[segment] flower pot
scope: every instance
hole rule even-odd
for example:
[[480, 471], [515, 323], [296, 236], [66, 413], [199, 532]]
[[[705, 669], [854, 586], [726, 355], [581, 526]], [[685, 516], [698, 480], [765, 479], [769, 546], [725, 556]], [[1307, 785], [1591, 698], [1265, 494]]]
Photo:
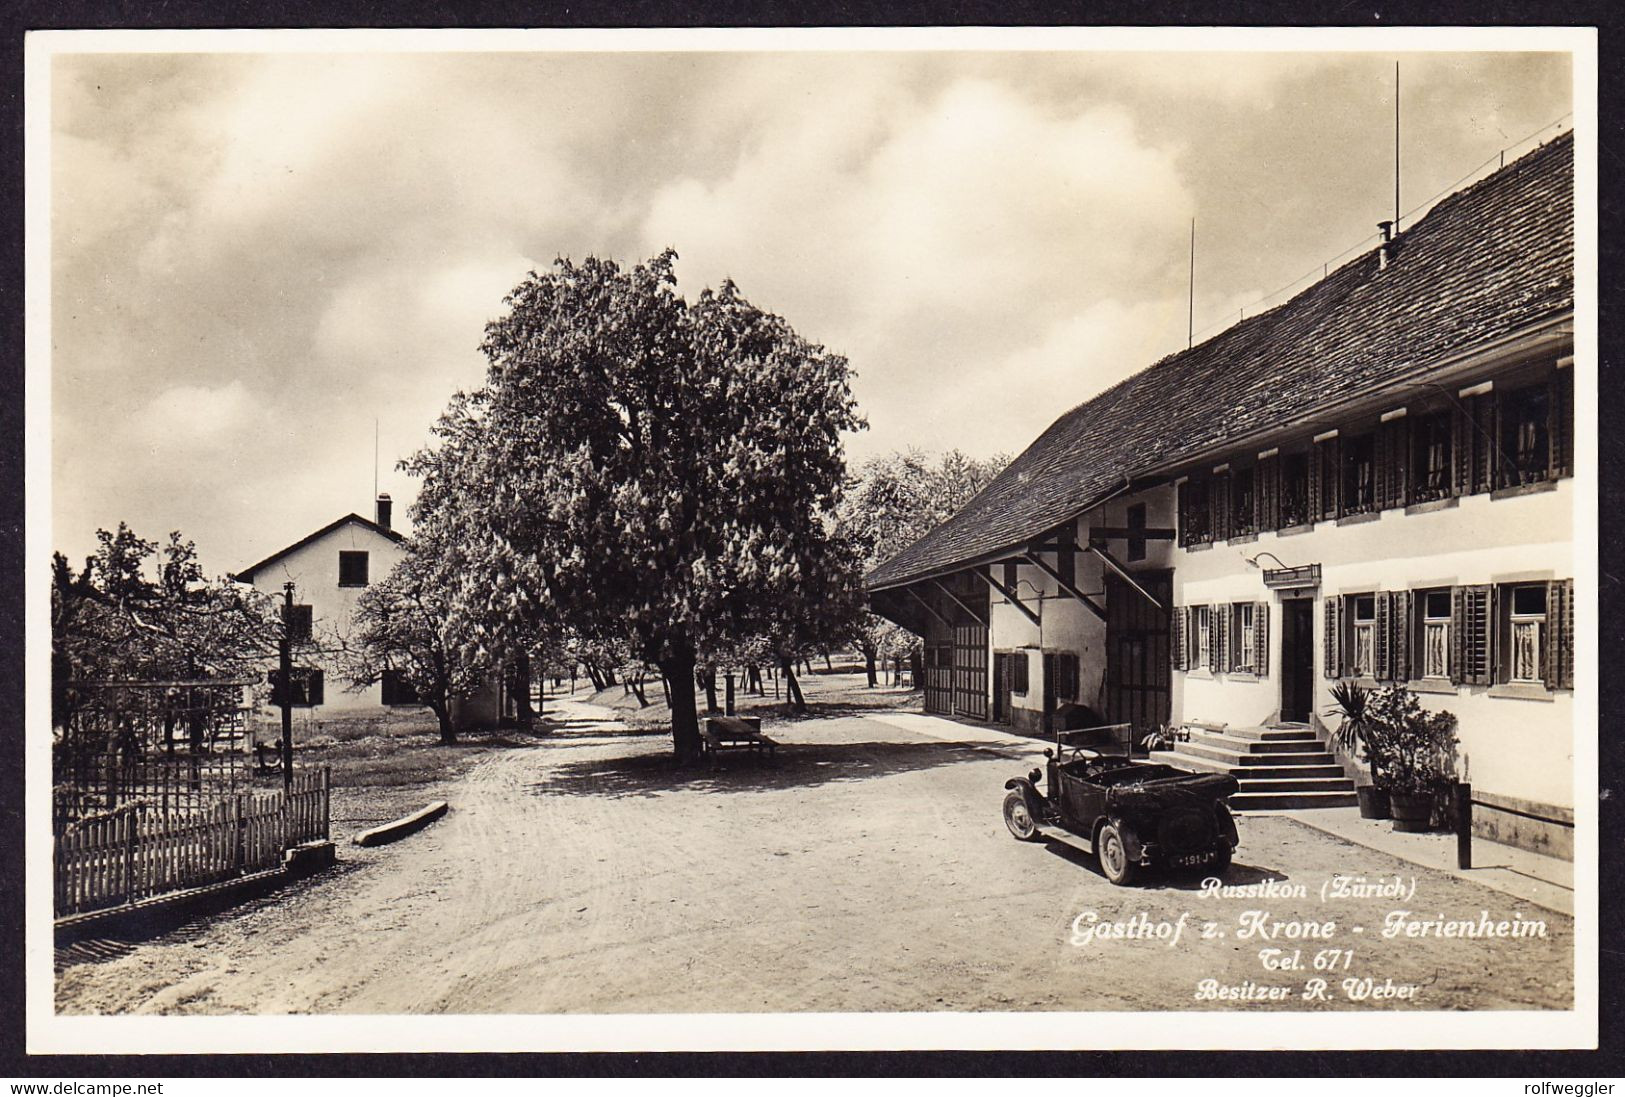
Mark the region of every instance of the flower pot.
[[1436, 796], [1431, 791], [1421, 792], [1405, 792], [1393, 791], [1390, 795], [1393, 830], [1408, 832], [1426, 832], [1432, 829], [1432, 818]]
[[1390, 795], [1388, 790], [1374, 785], [1364, 785], [1356, 787], [1360, 817], [1368, 819], [1390, 819]]

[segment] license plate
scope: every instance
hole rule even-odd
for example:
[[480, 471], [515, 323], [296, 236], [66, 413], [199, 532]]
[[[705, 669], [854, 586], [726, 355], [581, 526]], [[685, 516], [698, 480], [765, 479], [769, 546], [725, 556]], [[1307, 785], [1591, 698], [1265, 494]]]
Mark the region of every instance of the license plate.
[[1212, 851], [1203, 853], [1183, 855], [1173, 858], [1171, 863], [1176, 866], [1182, 867], [1202, 864], [1212, 860], [1214, 855]]

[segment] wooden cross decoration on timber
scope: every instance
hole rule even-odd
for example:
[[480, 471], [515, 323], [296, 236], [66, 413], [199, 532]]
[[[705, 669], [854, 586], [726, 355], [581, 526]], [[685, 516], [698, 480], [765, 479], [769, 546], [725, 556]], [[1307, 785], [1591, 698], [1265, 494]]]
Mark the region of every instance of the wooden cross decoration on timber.
[[972, 568], [972, 572], [1007, 599], [1010, 604], [1024, 615], [1035, 625], [1040, 625], [1040, 619], [1038, 614], [1023, 604], [1016, 593], [994, 579], [980, 568]]

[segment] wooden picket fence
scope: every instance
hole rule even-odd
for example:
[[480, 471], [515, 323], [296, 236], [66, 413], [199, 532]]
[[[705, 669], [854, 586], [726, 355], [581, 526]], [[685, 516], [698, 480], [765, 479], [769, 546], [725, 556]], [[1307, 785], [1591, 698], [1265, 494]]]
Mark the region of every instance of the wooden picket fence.
[[78, 823], [55, 840], [55, 913], [59, 917], [131, 903], [172, 892], [209, 885], [280, 865], [284, 850], [307, 841], [329, 837], [330, 770], [295, 773], [290, 791], [226, 796], [203, 810], [182, 813], [157, 811], [152, 804], [139, 803]]

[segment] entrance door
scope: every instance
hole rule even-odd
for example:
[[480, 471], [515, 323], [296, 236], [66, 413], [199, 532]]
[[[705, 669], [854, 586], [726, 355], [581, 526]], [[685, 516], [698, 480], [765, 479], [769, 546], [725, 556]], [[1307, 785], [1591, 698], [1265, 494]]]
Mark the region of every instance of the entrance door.
[[1283, 600], [1282, 649], [1281, 655], [1282, 673], [1281, 716], [1284, 721], [1308, 722], [1313, 698], [1313, 671], [1312, 598], [1289, 598]]
[[[1105, 669], [1106, 719], [1109, 724], [1133, 724], [1132, 742], [1139, 745], [1150, 731], [1167, 723], [1171, 714], [1171, 666], [1169, 642], [1169, 616], [1114, 573], [1106, 573], [1106, 665]], [[1172, 604], [1172, 572], [1166, 571], [1135, 573], [1135, 580], [1164, 606]]]
[[993, 693], [993, 721], [999, 723], [1010, 723], [1012, 719], [1011, 712], [1012, 672], [1011, 667], [1013, 656], [1008, 653], [995, 653], [993, 668], [994, 672]]

